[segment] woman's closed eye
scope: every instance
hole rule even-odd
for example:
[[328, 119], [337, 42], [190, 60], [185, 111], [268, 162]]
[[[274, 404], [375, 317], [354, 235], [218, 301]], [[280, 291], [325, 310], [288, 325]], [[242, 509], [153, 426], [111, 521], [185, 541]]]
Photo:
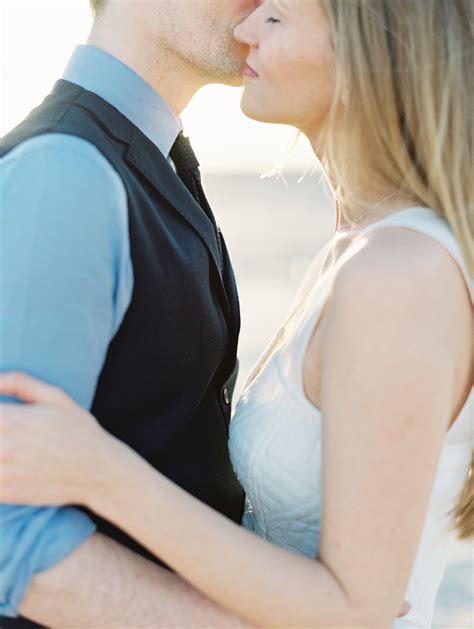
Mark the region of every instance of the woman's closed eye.
[[279, 23], [282, 21], [278, 19], [273, 17], [270, 17], [266, 19], [266, 23], [275, 24], [275, 23]]

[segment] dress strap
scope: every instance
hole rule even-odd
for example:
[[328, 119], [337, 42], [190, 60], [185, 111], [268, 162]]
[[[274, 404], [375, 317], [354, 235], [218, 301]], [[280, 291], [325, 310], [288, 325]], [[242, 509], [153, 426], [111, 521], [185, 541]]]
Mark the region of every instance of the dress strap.
[[448, 222], [431, 209], [422, 207], [415, 207], [399, 211], [391, 215], [372, 224], [361, 230], [360, 235], [364, 235], [379, 228], [396, 226], [405, 228], [425, 234], [440, 244], [448, 251], [459, 267], [462, 272], [471, 297], [471, 301], [474, 302], [474, 282], [465, 262], [460, 245], [456, 239]]

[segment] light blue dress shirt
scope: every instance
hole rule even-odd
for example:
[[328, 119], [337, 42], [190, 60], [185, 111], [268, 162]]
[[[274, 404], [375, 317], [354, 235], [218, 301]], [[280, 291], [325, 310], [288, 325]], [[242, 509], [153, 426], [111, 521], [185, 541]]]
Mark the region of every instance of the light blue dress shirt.
[[[75, 136], [48, 134], [25, 141], [0, 160], [0, 371], [21, 370], [61, 387], [83, 407], [90, 408], [109, 344], [120, 326], [131, 300], [133, 277], [128, 228], [127, 196], [123, 183], [108, 161], [92, 144]], [[15, 616], [34, 575], [48, 569], [63, 559], [95, 531], [95, 525], [85, 514], [73, 508], [35, 508], [0, 505], [0, 615]], [[181, 127], [180, 122], [153, 88], [119, 60], [92, 46], [78, 46], [65, 71], [63, 78], [99, 95], [131, 120], [167, 157]]]

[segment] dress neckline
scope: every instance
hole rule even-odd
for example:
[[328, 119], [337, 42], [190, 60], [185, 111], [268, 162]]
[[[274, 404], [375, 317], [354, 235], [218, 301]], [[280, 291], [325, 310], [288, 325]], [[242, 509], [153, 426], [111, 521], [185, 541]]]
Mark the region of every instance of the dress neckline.
[[[409, 206], [411, 207], [404, 208], [400, 210], [397, 210], [370, 223], [364, 226], [359, 227], [354, 230], [355, 238], [359, 234], [370, 228], [375, 225], [381, 222], [389, 220], [404, 213], [408, 212], [419, 211], [426, 212], [432, 215], [439, 216], [433, 209], [423, 206]], [[339, 234], [343, 235], [348, 234], [352, 231], [350, 229], [346, 230], [344, 227], [335, 230], [335, 235]]]

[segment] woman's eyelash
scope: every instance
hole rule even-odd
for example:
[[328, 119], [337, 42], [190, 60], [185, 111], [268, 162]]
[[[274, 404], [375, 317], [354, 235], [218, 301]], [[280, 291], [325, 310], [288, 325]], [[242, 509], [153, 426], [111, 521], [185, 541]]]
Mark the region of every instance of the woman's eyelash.
[[272, 24], [276, 23], [280, 23], [280, 20], [273, 17], [269, 17], [268, 19], [267, 17], [266, 23], [270, 23]]

